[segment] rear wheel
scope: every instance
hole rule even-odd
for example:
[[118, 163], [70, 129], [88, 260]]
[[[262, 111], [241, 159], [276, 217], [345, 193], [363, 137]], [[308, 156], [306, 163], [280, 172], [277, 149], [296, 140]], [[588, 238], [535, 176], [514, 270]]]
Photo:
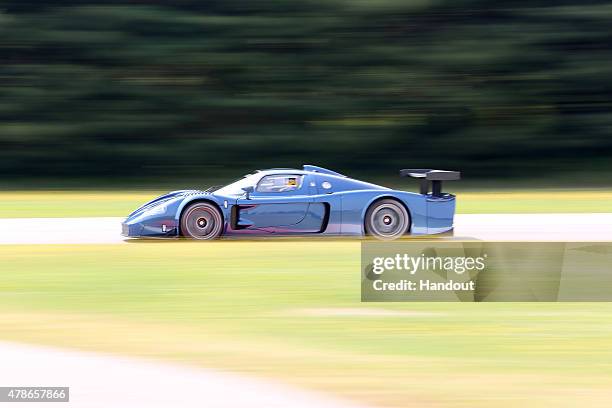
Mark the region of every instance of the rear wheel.
[[405, 207], [397, 201], [392, 199], [383, 199], [372, 204], [366, 213], [365, 220], [365, 229], [367, 234], [383, 240], [391, 240], [399, 238], [408, 231], [410, 224], [410, 217]]
[[191, 205], [186, 208], [181, 218], [181, 232], [183, 236], [190, 238], [204, 240], [214, 239], [221, 235], [223, 224], [223, 219], [221, 214], [215, 206], [209, 203], [199, 202]]

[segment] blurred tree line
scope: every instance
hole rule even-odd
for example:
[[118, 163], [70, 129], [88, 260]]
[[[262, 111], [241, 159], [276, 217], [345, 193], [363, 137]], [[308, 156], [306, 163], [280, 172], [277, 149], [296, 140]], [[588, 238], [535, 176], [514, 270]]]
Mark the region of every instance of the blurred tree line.
[[300, 165], [309, 162], [351, 173], [395, 176], [397, 168], [422, 166], [459, 169], [474, 178], [568, 174], [579, 170], [611, 173], [612, 150], [612, 4], [604, 1], [354, 0], [167, 0], [145, 1], [81, 0], [11, 0], [0, 2], [0, 169], [5, 177], [71, 177], [190, 176], [222, 175], [253, 168]]

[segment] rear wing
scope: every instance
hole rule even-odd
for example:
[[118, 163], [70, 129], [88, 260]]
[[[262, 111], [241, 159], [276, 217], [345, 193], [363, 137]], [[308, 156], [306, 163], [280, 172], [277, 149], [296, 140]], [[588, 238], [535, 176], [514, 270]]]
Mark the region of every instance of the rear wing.
[[460, 180], [461, 176], [461, 173], [457, 171], [452, 171], [428, 169], [404, 169], [400, 170], [400, 177], [410, 177], [419, 179], [420, 183], [420, 194], [429, 195], [430, 185], [433, 196], [442, 196], [442, 181], [449, 181]]

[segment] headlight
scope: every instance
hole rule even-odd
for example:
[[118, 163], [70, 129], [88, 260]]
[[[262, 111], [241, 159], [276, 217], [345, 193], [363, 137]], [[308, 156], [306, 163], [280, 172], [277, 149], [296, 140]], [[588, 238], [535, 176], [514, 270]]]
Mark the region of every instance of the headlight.
[[150, 216], [162, 214], [166, 212], [167, 208], [167, 206], [162, 204], [154, 207], [153, 208], [146, 211], [145, 211], [144, 215]]

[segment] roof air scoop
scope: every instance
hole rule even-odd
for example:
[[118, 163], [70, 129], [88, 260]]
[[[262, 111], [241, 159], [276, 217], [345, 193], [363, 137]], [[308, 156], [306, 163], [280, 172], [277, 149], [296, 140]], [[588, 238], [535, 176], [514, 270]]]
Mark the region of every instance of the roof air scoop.
[[318, 173], [332, 175], [334, 176], [347, 177], [344, 175], [328, 169], [317, 166], [311, 165], [303, 165], [303, 170], [305, 171], [314, 172]]

